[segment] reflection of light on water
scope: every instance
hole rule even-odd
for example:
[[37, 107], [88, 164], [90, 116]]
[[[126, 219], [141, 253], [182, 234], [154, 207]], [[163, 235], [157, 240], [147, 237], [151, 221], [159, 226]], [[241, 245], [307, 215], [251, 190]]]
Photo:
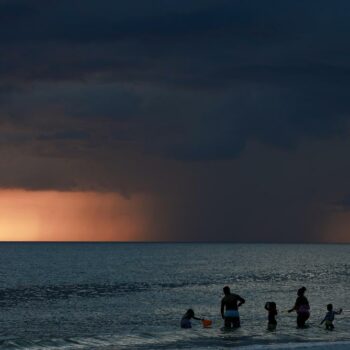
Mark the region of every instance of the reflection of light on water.
[[[46, 244], [42, 245], [0, 244], [0, 287], [1, 305], [0, 328], [4, 334], [9, 334], [16, 347], [28, 349], [34, 346], [52, 349], [56, 346], [90, 349], [179, 349], [183, 348], [200, 349], [217, 349], [251, 345], [288, 344], [336, 341], [350, 340], [348, 329], [350, 325], [349, 312], [336, 317], [334, 332], [327, 332], [318, 325], [326, 311], [325, 306], [331, 301], [335, 307], [346, 307], [350, 290], [349, 280], [350, 246], [298, 245], [232, 245], [130, 244]], [[242, 328], [229, 332], [221, 330], [220, 304], [222, 287], [227, 284], [247, 300], [241, 308]], [[305, 284], [311, 305], [310, 328], [303, 330], [296, 329], [296, 314], [284, 312], [295, 302], [297, 288]], [[183, 330], [179, 328], [180, 318], [188, 308], [193, 308], [197, 316], [213, 320], [213, 328], [203, 329], [201, 323], [193, 321], [193, 329]], [[266, 301], [276, 301], [279, 312], [276, 332], [267, 332], [267, 316], [264, 306]], [[39, 339], [37, 344], [25, 342], [24, 339]], [[191, 264], [195, 256], [196, 264]]]

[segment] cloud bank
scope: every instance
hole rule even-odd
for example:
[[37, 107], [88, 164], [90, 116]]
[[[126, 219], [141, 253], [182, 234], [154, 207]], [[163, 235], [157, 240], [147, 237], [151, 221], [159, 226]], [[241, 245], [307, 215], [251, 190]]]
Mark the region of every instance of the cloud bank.
[[137, 194], [151, 196], [157, 212], [147, 235], [152, 240], [313, 241], [332, 240], [332, 233], [326, 230], [324, 221], [333, 211], [331, 203], [342, 200], [350, 191], [347, 179], [350, 174], [350, 165], [347, 159], [350, 109], [349, 94], [350, 68], [348, 59], [350, 26], [347, 1], [231, 1], [130, 1], [126, 4], [114, 1], [44, 1], [0, 0], [0, 7], [0, 155], [0, 187], [5, 188], [21, 188], [36, 190], [116, 192], [127, 198]]

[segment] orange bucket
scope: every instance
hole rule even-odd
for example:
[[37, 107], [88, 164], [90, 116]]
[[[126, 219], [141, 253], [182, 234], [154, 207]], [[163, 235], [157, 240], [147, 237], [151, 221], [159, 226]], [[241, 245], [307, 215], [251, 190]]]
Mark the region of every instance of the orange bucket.
[[204, 328], [208, 328], [211, 327], [212, 323], [212, 322], [211, 320], [203, 319], [202, 322], [202, 324]]

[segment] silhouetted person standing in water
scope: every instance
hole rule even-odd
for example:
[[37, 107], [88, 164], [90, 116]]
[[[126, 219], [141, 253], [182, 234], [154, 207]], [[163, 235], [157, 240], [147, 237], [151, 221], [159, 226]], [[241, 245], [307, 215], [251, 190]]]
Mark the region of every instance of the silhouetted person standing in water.
[[308, 300], [304, 295], [306, 289], [305, 287], [301, 287], [298, 291], [297, 293], [298, 297], [297, 298], [294, 306], [292, 309], [288, 310], [289, 313], [295, 310], [297, 313], [297, 324], [298, 328], [305, 328], [305, 322], [309, 319], [310, 315], [310, 308]]
[[320, 324], [322, 325], [325, 321], [326, 323], [326, 329], [329, 330], [333, 330], [334, 328], [333, 322], [335, 317], [335, 315], [339, 315], [342, 313], [342, 309], [337, 310], [339, 311], [335, 311], [333, 310], [333, 306], [332, 304], [328, 304], [327, 307], [327, 312], [324, 318], [321, 322]]
[[240, 319], [238, 309], [241, 305], [245, 303], [245, 299], [236, 294], [231, 293], [229, 286], [224, 286], [223, 291], [225, 296], [222, 298], [221, 305], [221, 313], [222, 317], [225, 321], [225, 328], [236, 328], [240, 327]]
[[277, 324], [276, 317], [278, 313], [276, 303], [274, 302], [268, 302], [265, 304], [265, 308], [268, 312], [268, 325], [267, 329], [271, 331], [272, 331], [276, 330]]
[[195, 317], [194, 311], [192, 309], [188, 309], [186, 313], [183, 316], [181, 320], [181, 328], [192, 328], [191, 319], [200, 320], [204, 320], [201, 318]]

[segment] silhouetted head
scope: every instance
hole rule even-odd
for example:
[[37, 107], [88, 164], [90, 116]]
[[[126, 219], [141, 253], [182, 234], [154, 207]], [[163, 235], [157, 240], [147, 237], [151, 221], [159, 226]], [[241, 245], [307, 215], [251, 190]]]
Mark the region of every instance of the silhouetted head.
[[186, 315], [190, 317], [194, 317], [194, 313], [193, 309], [188, 309], [186, 313]]
[[276, 306], [277, 307], [275, 302], [269, 302], [269, 309], [272, 310], [276, 310]]
[[230, 293], [230, 288], [227, 286], [226, 285], [223, 289], [223, 291], [225, 295], [229, 295]]
[[327, 306], [327, 310], [330, 311], [334, 310], [333, 309], [333, 305], [332, 304], [328, 304]]
[[276, 310], [277, 307], [275, 302], [266, 302], [265, 304], [265, 308], [269, 311], [273, 311]]
[[306, 288], [304, 287], [302, 287], [298, 290], [297, 295], [299, 296], [303, 296], [306, 290]]

